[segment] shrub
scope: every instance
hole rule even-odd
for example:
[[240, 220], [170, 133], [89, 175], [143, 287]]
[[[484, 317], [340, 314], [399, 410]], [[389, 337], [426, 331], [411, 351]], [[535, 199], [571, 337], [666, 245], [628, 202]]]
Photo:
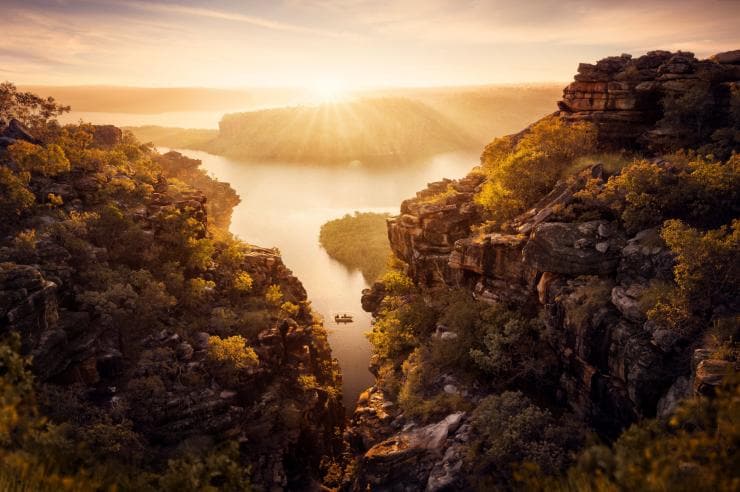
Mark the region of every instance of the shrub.
[[280, 305], [283, 299], [283, 294], [281, 289], [279, 285], [273, 284], [267, 288], [265, 295], [266, 301], [270, 304], [276, 307]]
[[253, 367], [259, 364], [259, 360], [257, 355], [253, 349], [246, 344], [246, 340], [238, 334], [224, 339], [217, 336], [209, 336], [208, 355], [209, 359], [219, 364], [224, 365], [239, 370]]
[[482, 320], [483, 345], [481, 349], [471, 349], [470, 355], [477, 366], [485, 372], [494, 376], [496, 383], [505, 387], [515, 380], [529, 380], [543, 376], [547, 372], [549, 356], [546, 352], [547, 342], [543, 340], [544, 326], [537, 318], [531, 318], [498, 305], [484, 311], [481, 316]]
[[596, 132], [594, 127], [588, 123], [566, 124], [558, 117], [549, 117], [541, 120], [530, 127], [526, 134], [515, 144], [509, 136], [498, 140], [487, 146], [481, 158], [484, 172], [488, 175], [481, 191], [476, 197], [476, 201], [488, 211], [492, 219], [500, 224], [512, 218], [523, 211], [548, 192], [575, 158], [595, 152]]
[[11, 222], [16, 221], [21, 214], [31, 208], [36, 198], [28, 187], [30, 177], [28, 173], [15, 173], [8, 168], [0, 165], [0, 220], [2, 224], [0, 227], [7, 226], [6, 222]]
[[735, 491], [740, 478], [737, 467], [737, 443], [740, 438], [740, 427], [737, 421], [740, 386], [736, 374], [727, 377], [714, 398], [696, 398], [684, 400], [669, 421], [646, 420], [625, 431], [611, 448], [603, 445], [589, 447], [580, 454], [577, 464], [569, 469], [567, 475], [559, 478], [529, 477], [523, 481], [527, 490], [559, 490], [608, 491], [612, 490], [679, 491], [710, 490], [724, 492]]
[[251, 291], [253, 284], [253, 279], [247, 272], [239, 270], [235, 275], [233, 281], [233, 288], [239, 293], [247, 293]]
[[520, 392], [506, 392], [485, 398], [472, 413], [471, 422], [473, 429], [468, 458], [468, 465], [477, 476], [490, 477], [492, 483], [485, 484], [498, 489], [504, 484], [511, 483], [515, 469], [526, 462], [532, 464], [545, 473], [557, 473], [570, 463], [572, 452], [579, 447], [583, 439], [582, 431], [568, 415], [556, 419], [548, 410], [538, 407]]
[[390, 295], [403, 295], [408, 293], [413, 289], [414, 285], [411, 279], [407, 275], [400, 271], [396, 270], [391, 270], [383, 274], [379, 281], [384, 285], [386, 292]]
[[574, 195], [580, 200], [588, 203], [592, 207], [610, 210], [621, 219], [629, 232], [634, 232], [661, 224], [666, 219], [679, 218], [704, 227], [714, 227], [727, 223], [740, 213], [740, 156], [735, 155], [726, 163], [708, 160], [685, 154], [677, 154], [670, 157], [673, 163], [660, 165], [644, 160], [637, 160], [626, 166], [619, 175], [611, 177], [603, 187], [593, 182], [589, 183], [586, 188]]
[[240, 463], [238, 446], [233, 442], [204, 454], [200, 453], [186, 455], [169, 461], [167, 470], [159, 479], [159, 489], [170, 491], [182, 491], [195, 490], [207, 492], [226, 491], [248, 491], [252, 489], [249, 478], [250, 468]]
[[734, 220], [731, 227], [724, 226], [718, 229], [702, 232], [677, 220], [670, 220], [665, 223], [661, 235], [676, 256], [676, 264], [674, 268], [674, 276], [678, 289], [696, 310], [729, 303], [736, 303], [740, 297], [740, 220]]
[[50, 144], [44, 147], [39, 146], [22, 140], [18, 140], [8, 147], [8, 151], [13, 161], [17, 163], [22, 170], [33, 173], [37, 173], [46, 176], [53, 176], [70, 170], [70, 163], [61, 147], [55, 144]]

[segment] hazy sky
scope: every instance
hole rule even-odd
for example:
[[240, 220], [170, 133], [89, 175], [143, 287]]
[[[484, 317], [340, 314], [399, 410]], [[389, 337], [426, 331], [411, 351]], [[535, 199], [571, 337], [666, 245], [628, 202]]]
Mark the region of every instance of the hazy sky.
[[409, 0], [289, 0], [239, 1], [139, 0], [0, 0], [0, 78], [24, 84], [94, 84], [156, 86], [305, 86], [323, 80], [359, 87], [398, 85], [444, 85], [554, 81], [570, 81], [578, 62], [626, 52], [637, 55], [653, 49], [686, 49], [704, 57], [720, 51], [740, 48], [740, 0]]

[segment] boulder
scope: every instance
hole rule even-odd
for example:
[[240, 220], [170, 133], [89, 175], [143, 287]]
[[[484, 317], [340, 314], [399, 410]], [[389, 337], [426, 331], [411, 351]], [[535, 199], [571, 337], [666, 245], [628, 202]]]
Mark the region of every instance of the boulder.
[[719, 386], [724, 378], [732, 372], [737, 370], [736, 364], [732, 362], [723, 360], [709, 358], [699, 362], [696, 369], [693, 388], [695, 393], [699, 395], [713, 395], [717, 386]]
[[423, 490], [429, 479], [430, 473], [437, 461], [444, 457], [447, 442], [460, 426], [465, 416], [465, 412], [456, 412], [437, 423], [399, 433], [375, 445], [367, 451], [360, 461], [358, 474], [354, 489], [359, 490], [371, 489], [376, 490]]
[[376, 282], [369, 288], [362, 290], [361, 305], [363, 310], [370, 313], [376, 313], [379, 309], [382, 301], [386, 294], [384, 283]]
[[27, 127], [18, 120], [14, 118], [12, 118], [6, 127], [0, 131], [0, 147], [6, 147], [18, 140], [23, 140], [35, 144], [40, 145], [42, 142], [31, 134]]
[[622, 314], [625, 317], [631, 321], [638, 323], [643, 323], [646, 319], [646, 315], [640, 302], [641, 296], [648, 287], [643, 284], [633, 284], [627, 287], [619, 286], [614, 287], [611, 294], [611, 302]]
[[718, 63], [725, 64], [740, 64], [740, 50], [734, 50], [730, 51], [719, 53], [711, 57], [710, 59]]
[[121, 143], [123, 134], [121, 129], [113, 125], [94, 125], [93, 130], [93, 144], [98, 147], [105, 148], [109, 148]]
[[624, 244], [624, 237], [616, 231], [607, 238], [601, 236], [598, 231], [600, 226], [605, 225], [606, 221], [591, 221], [580, 223], [558, 223], [554, 222], [539, 224], [523, 249], [523, 257], [526, 264], [539, 271], [573, 275], [604, 275], [612, 273], [617, 269]]

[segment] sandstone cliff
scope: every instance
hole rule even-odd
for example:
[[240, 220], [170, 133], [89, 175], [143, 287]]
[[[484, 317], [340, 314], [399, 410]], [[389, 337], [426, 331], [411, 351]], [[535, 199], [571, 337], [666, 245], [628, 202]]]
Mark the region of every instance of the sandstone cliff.
[[[641, 419], [669, 415], [681, 399], [693, 394], [708, 394], [735, 363], [712, 359], [711, 351], [701, 349], [701, 340], [660, 327], [648, 319], [641, 294], [657, 282], [672, 282], [675, 256], [660, 239], [656, 228], [627, 232], [619, 219], [575, 220], [565, 212], [584, 187], [602, 188], [609, 177], [597, 160], [577, 173], [561, 180], [538, 203], [494, 232], [472, 231], [485, 221], [485, 212], [474, 199], [487, 176], [478, 168], [461, 180], [435, 182], [401, 204], [400, 215], [388, 220], [388, 236], [394, 254], [408, 265], [406, 272], [420, 289], [427, 303], [433, 305], [440, 292], [462, 287], [482, 304], [517, 306], [539, 314], [551, 336], [557, 360], [556, 400], [607, 439], [614, 439], [629, 425]], [[732, 97], [740, 80], [740, 53], [719, 54], [711, 60], [698, 60], [690, 53], [656, 51], [635, 59], [628, 55], [607, 58], [595, 64], [580, 64], [575, 81], [566, 87], [556, 116], [568, 122], [587, 121], [597, 125], [599, 145], [605, 149], [628, 149], [649, 155], [680, 146], [693, 149], [728, 138], [726, 148], [737, 151], [740, 141], [732, 131]], [[380, 374], [380, 382], [361, 398], [349, 429], [360, 463], [353, 487], [359, 491], [370, 485], [379, 489], [402, 490], [451, 490], [466, 483], [462, 465], [471, 431], [465, 411], [421, 428], [398, 408], [398, 402], [380, 389], [384, 376]], [[667, 115], [666, 99], [688, 101], [698, 94], [707, 99], [699, 130]], [[363, 294], [363, 307], [378, 315], [387, 288], [379, 283]], [[455, 341], [460, 335], [438, 324], [432, 338]], [[656, 156], [651, 164], [669, 169], [671, 164]], [[459, 383], [453, 381], [449, 393], [460, 392]], [[471, 388], [473, 402], [482, 395]]]
[[[194, 171], [197, 164], [178, 155], [151, 156], [114, 127], [73, 127], [91, 141], [91, 150], [75, 161], [70, 146], [62, 146], [72, 162], [70, 171], [49, 176], [33, 173], [28, 187], [36, 197], [53, 197], [53, 203], [38, 205], [2, 227], [7, 236], [0, 239], [0, 325], [2, 334], [20, 333], [24, 353], [33, 357], [32, 369], [45, 406], [43, 410], [54, 422], [85, 433], [101, 432], [109, 426], [132, 438], [111, 461], [143, 472], [120, 472], [112, 480], [159, 488], [149, 472], [163, 473], [169, 460], [218, 452], [231, 442], [238, 450], [236, 460], [256, 490], [311, 487], [319, 477], [320, 458], [339, 449], [344, 417], [337, 366], [320, 323], [314, 319], [303, 287], [275, 251], [237, 242], [221, 231], [222, 239], [212, 239], [211, 213], [224, 214], [215, 221], [225, 226], [237, 197], [227, 184], [210, 182], [208, 191], [226, 197], [212, 208], [203, 192], [179, 182], [168, 181], [148, 158], [167, 163], [167, 173], [195, 186], [210, 179]], [[258, 365], [232, 367], [213, 360], [213, 336], [226, 340], [236, 335], [253, 349]], [[15, 119], [2, 133], [2, 144], [11, 148], [19, 140], [39, 143]], [[264, 301], [269, 289], [291, 308], [284, 312]], [[241, 273], [244, 294], [234, 290], [233, 272]], [[227, 479], [220, 471], [206, 477], [215, 486]], [[1, 166], [16, 167], [10, 155], [2, 154]], [[96, 465], [107, 466], [101, 454]], [[183, 159], [189, 169], [176, 168]], [[72, 446], [83, 444], [72, 435]], [[131, 160], [120, 163], [122, 154]]]

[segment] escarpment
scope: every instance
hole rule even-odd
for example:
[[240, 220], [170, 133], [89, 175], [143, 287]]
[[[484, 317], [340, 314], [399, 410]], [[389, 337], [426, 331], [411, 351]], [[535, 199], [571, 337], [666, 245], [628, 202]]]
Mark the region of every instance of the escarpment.
[[[483, 404], [503, 389], [520, 389], [547, 407], [568, 415], [609, 442], [632, 424], [650, 418], [668, 418], [683, 399], [713, 394], [723, 379], [738, 368], [736, 349], [707, 348], [707, 331], [714, 325], [736, 326], [740, 303], [737, 266], [716, 267], [729, 282], [724, 296], [696, 301], [710, 293], [696, 292], [694, 314], [671, 324], [669, 310], [656, 299], [675, 288], [687, 257], [670, 229], [683, 219], [703, 232], [718, 226], [729, 242], [735, 264], [738, 252], [735, 233], [739, 209], [732, 204], [740, 191], [737, 170], [739, 116], [733, 110], [739, 100], [740, 62], [736, 52], [721, 54], [710, 60], [697, 60], [691, 53], [659, 51], [634, 59], [626, 54], [579, 66], [575, 81], [565, 88], [554, 122], [593, 124], [598, 151], [619, 150], [625, 162], [616, 167], [598, 156], [581, 159], [518, 214], [502, 220], [482, 203], [484, 187], [492, 182], [500, 204], [520, 190], [507, 189], [501, 169], [526, 161], [516, 144], [536, 126], [509, 138], [489, 146], [500, 161], [483, 163], [462, 179], [437, 181], [401, 204], [399, 215], [388, 220], [388, 236], [394, 255], [405, 263], [403, 272], [415, 285], [399, 294], [397, 282], [377, 283], [363, 294], [363, 308], [376, 315], [374, 371], [378, 382], [361, 397], [349, 427], [350, 441], [359, 460], [351, 490], [454, 490], [482, 484], [511, 484], [511, 476], [489, 483], [476, 469], [478, 459], [489, 459], [479, 437]], [[711, 167], [726, 180], [726, 201], [704, 207], [690, 189], [714, 186], [697, 181], [714, 157], [696, 157], [691, 150], [724, 156]], [[471, 304], [449, 302], [449, 295], [469, 297], [480, 314], [512, 309], [520, 318], [505, 318], [481, 337], [480, 318], [470, 318]], [[532, 343], [527, 362], [520, 365], [509, 354], [523, 349], [522, 343]], [[413, 399], [413, 392], [440, 403], [436, 412]], [[533, 320], [535, 334], [516, 324], [523, 318]], [[453, 364], [446, 365], [458, 345], [466, 348]], [[435, 313], [428, 326], [419, 321], [427, 311]], [[403, 307], [425, 305], [409, 309], [415, 316], [405, 318]], [[477, 369], [460, 369], [473, 358]], [[542, 151], [555, 144], [542, 137]], [[489, 467], [485, 473], [497, 475], [501, 468]], [[499, 441], [489, 452], [501, 453]], [[506, 432], [519, 433], [518, 423]], [[537, 179], [523, 172], [521, 179]], [[445, 365], [438, 372], [431, 364]], [[494, 398], [513, 398], [505, 393]]]
[[[338, 366], [332, 356], [323, 325], [313, 315], [303, 285], [284, 264], [278, 252], [237, 241], [211, 224], [227, 225], [237, 195], [227, 184], [215, 182], [196, 169], [197, 163], [174, 153], [158, 156], [114, 127], [72, 126], [62, 128], [62, 136], [41, 143], [15, 119], [2, 134], [4, 150], [0, 150], [0, 173], [19, 177], [24, 155], [57, 146], [67, 159], [61, 169], [31, 168], [24, 189], [35, 200], [0, 226], [0, 325], [3, 336], [19, 335], [22, 354], [31, 356], [40, 411], [65, 433], [57, 438], [75, 448], [91, 446], [100, 454], [90, 458], [74, 455], [75, 462], [99, 471], [98, 485], [125, 484], [135, 490], [174, 490], [174, 483], [189, 491], [209, 487], [252, 488], [256, 490], [306, 489], [317, 485], [322, 457], [334, 455], [340, 448], [344, 420]], [[207, 193], [219, 202], [213, 208], [203, 192], [193, 187], [205, 183]]]
[[[732, 94], [737, 91], [740, 78], [740, 64], [736, 51], [719, 54], [709, 60], [699, 60], [690, 52], [651, 51], [637, 59], [628, 54], [602, 59], [595, 64], [581, 63], [574, 81], [565, 88], [562, 100], [558, 102], [559, 116], [568, 121], [588, 121], [597, 124], [603, 146], [611, 148], [635, 148], [646, 147], [655, 151], [695, 145], [711, 136], [716, 130], [727, 127], [732, 107]], [[667, 114], [662, 105], [666, 98], [676, 102], [677, 108]], [[718, 134], [715, 139], [726, 138]], [[695, 117], [686, 117], [693, 112]]]

